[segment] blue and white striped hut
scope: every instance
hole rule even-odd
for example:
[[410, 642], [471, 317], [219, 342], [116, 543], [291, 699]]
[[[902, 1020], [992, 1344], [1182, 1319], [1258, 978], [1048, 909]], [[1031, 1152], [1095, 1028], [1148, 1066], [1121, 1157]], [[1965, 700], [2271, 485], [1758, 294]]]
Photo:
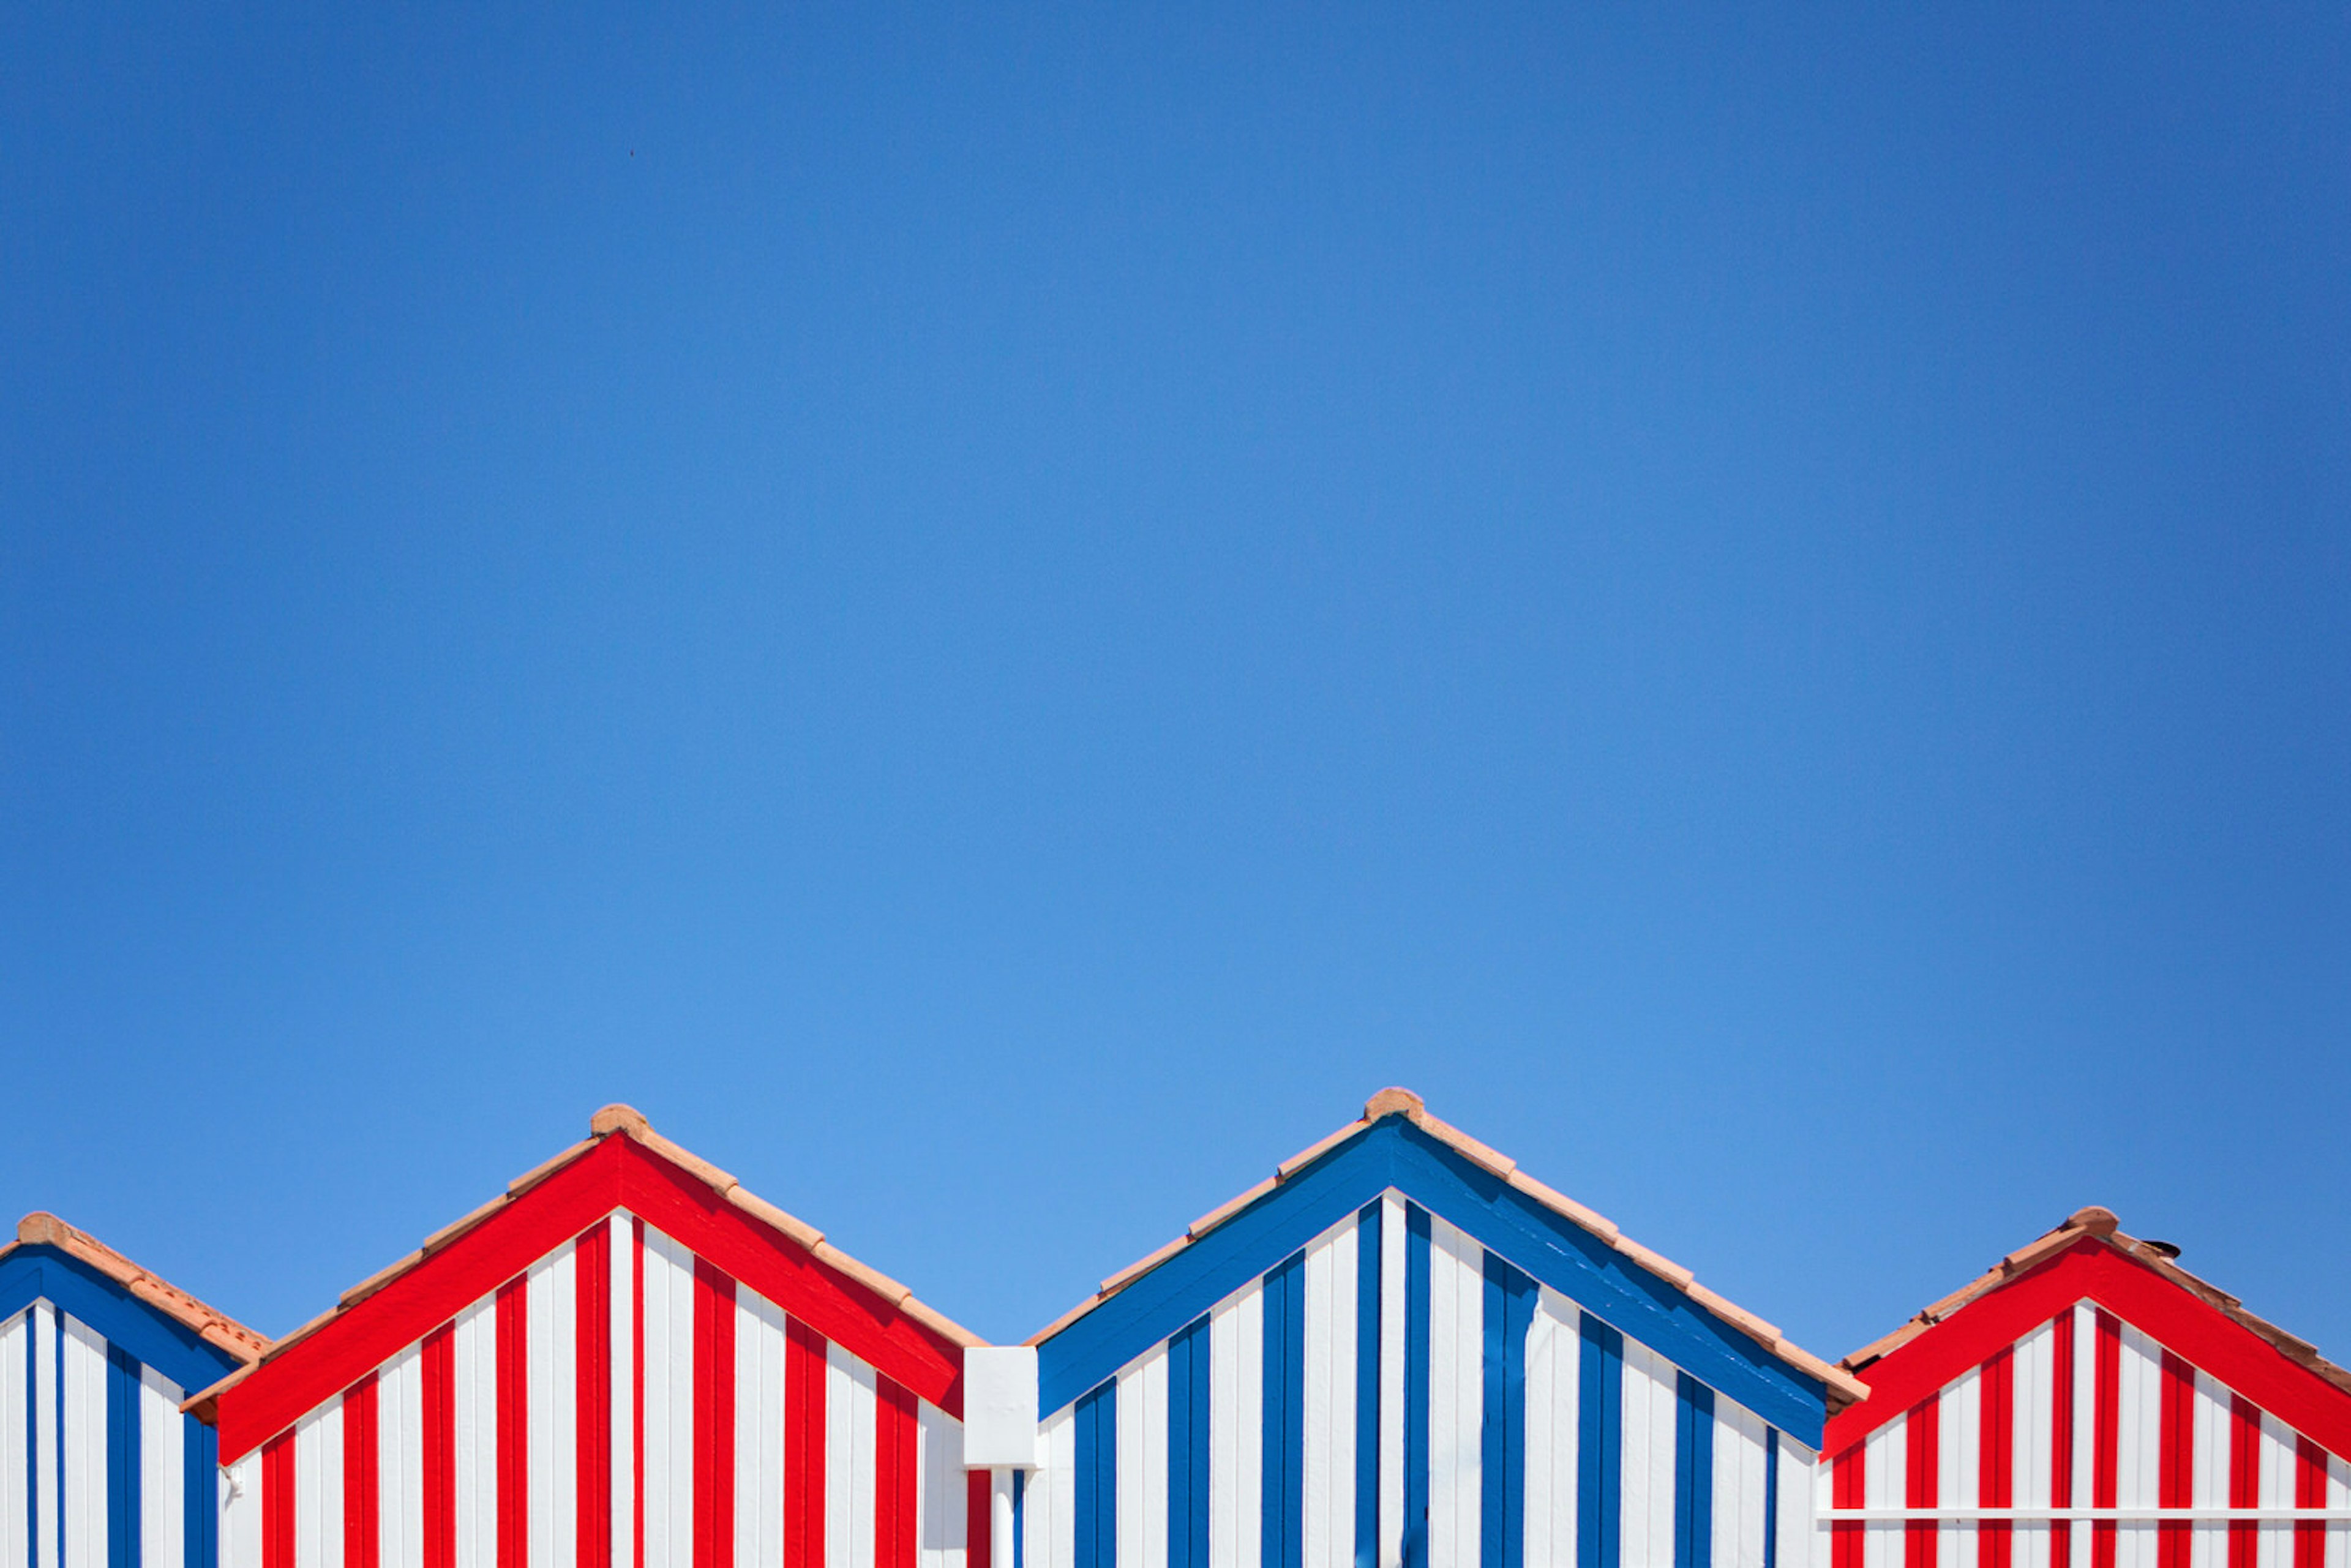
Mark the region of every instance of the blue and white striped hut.
[[184, 1398], [255, 1359], [268, 1342], [52, 1216], [37, 1212], [19, 1222], [16, 1240], [0, 1249], [0, 1568], [215, 1568], [219, 1502], [213, 1429], [180, 1410]]
[[1125, 1271], [1023, 1349], [967, 1352], [967, 1463], [994, 1470], [993, 1568], [1802, 1568], [1813, 1548], [1813, 1468], [1827, 1412], [1866, 1394], [1861, 1385], [1494, 1152], [1428, 1114], [1417, 1096], [1389, 1089], [1347, 1125]]

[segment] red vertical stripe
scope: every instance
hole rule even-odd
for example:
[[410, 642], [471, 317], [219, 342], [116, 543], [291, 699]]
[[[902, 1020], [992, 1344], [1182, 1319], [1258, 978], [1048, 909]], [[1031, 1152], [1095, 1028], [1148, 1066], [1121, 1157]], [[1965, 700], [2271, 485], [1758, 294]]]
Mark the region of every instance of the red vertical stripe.
[[784, 1568], [822, 1568], [825, 1560], [826, 1383], [827, 1342], [796, 1319], [787, 1320], [784, 1408], [786, 1429], [783, 1458]]
[[[1866, 1441], [1856, 1443], [1834, 1459], [1831, 1472], [1833, 1504], [1838, 1508], [1857, 1508], [1865, 1505]], [[1838, 1521], [1832, 1524], [1832, 1568], [1863, 1568], [1865, 1526], [1855, 1521]]]
[[[2326, 1504], [2326, 1454], [2316, 1443], [2305, 1437], [2296, 1437], [2294, 1505], [2298, 1508], [2324, 1508]], [[2326, 1525], [2317, 1521], [2304, 1521], [2294, 1524], [2294, 1568], [2325, 1568]]]
[[[2237, 1508], [2258, 1507], [2260, 1502], [2261, 1411], [2243, 1397], [2232, 1397], [2231, 1406], [2229, 1504]], [[2228, 1568], [2257, 1568], [2259, 1526], [2251, 1521], [2236, 1521], [2229, 1525]]]
[[645, 1360], [645, 1224], [641, 1217], [634, 1219], [632, 1247], [632, 1455], [633, 1478], [632, 1568], [647, 1568], [645, 1554], [645, 1498], [647, 1488], [644, 1450], [646, 1381]]
[[455, 1501], [455, 1463], [454, 1391], [454, 1324], [444, 1324], [424, 1337], [421, 1349], [423, 1568], [455, 1568], [456, 1528]]
[[574, 1251], [576, 1384], [578, 1568], [611, 1568], [611, 1397], [610, 1223], [601, 1222], [577, 1239]]
[[[2161, 1358], [2158, 1448], [2158, 1504], [2166, 1509], [2192, 1507], [2194, 1493], [2194, 1370], [2185, 1360], [2166, 1350]], [[2185, 1521], [2167, 1521], [2158, 1524], [2158, 1568], [2189, 1568], [2192, 1526]]]
[[264, 1445], [262, 1470], [263, 1503], [261, 1568], [294, 1568], [296, 1517], [295, 1439], [291, 1430]]
[[991, 1474], [985, 1470], [975, 1470], [967, 1473], [967, 1568], [991, 1568], [993, 1508]]
[[[1906, 1426], [1907, 1469], [1905, 1496], [1906, 1506], [1916, 1509], [1938, 1505], [1939, 1394], [1921, 1401], [1908, 1412]], [[1938, 1526], [1934, 1520], [1914, 1520], [1905, 1526], [1905, 1568], [1936, 1568]]]
[[876, 1408], [876, 1568], [915, 1568], [917, 1547], [918, 1423], [915, 1396], [886, 1376], [878, 1376]]
[[[2094, 1449], [2092, 1458], [2093, 1507], [2116, 1507], [2117, 1485], [2121, 1324], [2111, 1313], [2097, 1312], [2094, 1367]], [[2093, 1523], [2091, 1549], [2092, 1568], [2115, 1568], [2117, 1541], [2116, 1524], [2110, 1521]]]
[[[1983, 1365], [1979, 1379], [1980, 1400], [1979, 1427], [1980, 1443], [1979, 1503], [1985, 1508], [2004, 1508], [2013, 1506], [2013, 1351], [2002, 1348]], [[2011, 1568], [2012, 1527], [2007, 1521], [1987, 1521], [1979, 1529], [1979, 1568]]]
[[347, 1391], [342, 1401], [343, 1437], [344, 1568], [377, 1568], [380, 1555], [380, 1461], [377, 1377], [371, 1372]]
[[528, 1568], [528, 1275], [514, 1279], [497, 1291], [495, 1303], [496, 1552], [498, 1568]]
[[731, 1276], [698, 1257], [695, 1265], [694, 1380], [694, 1568], [733, 1568], [735, 1499], [736, 1284]]
[[[2068, 1307], [2053, 1319], [2051, 1454], [2052, 1458], [2051, 1497], [2053, 1507], [2073, 1507], [2073, 1480], [2075, 1452], [2075, 1327], [2074, 1309]], [[2058, 1521], [2050, 1525], [2051, 1568], [2069, 1568], [2074, 1528], [2070, 1522]]]

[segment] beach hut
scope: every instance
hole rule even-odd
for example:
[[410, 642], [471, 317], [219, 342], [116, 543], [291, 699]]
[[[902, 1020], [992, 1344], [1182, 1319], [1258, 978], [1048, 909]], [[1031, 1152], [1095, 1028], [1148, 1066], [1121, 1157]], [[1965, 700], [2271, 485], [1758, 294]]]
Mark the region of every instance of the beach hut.
[[1038, 1568], [1796, 1568], [1812, 1549], [1813, 1460], [1828, 1413], [1864, 1394], [1859, 1384], [1479, 1142], [1437, 1119], [1407, 1091], [1387, 1090], [1355, 1121], [1280, 1165], [1272, 1177], [1203, 1217], [1019, 1349], [971, 1352], [969, 1462], [990, 1469], [997, 1557]]
[[20, 1220], [13, 1241], [0, 1249], [0, 1564], [26, 1568], [216, 1568], [217, 1487], [211, 1430], [181, 1414], [183, 1398], [257, 1357], [266, 1343], [263, 1337], [156, 1277], [89, 1235], [44, 1212]]
[[2177, 1264], [2178, 1248], [2122, 1234], [2112, 1212], [2088, 1207], [1844, 1364], [1871, 1385], [1870, 1399], [1831, 1418], [1823, 1451], [1821, 1561], [1829, 1568], [2347, 1568], [2351, 1563], [2351, 1375]]
[[225, 1568], [956, 1568], [966, 1562], [967, 1517], [985, 1490], [967, 1487], [961, 1463], [962, 1354], [974, 1337], [711, 1165], [653, 1133], [641, 1113], [615, 1105], [593, 1117], [590, 1138], [510, 1184], [505, 1195], [442, 1230], [190, 1406], [217, 1423], [220, 1461], [229, 1479], [221, 1549]]

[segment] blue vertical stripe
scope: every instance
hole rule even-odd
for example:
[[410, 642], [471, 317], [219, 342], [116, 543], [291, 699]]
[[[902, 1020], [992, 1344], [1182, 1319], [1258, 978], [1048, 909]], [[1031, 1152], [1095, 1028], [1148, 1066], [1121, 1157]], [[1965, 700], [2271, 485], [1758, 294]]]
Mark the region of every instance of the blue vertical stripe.
[[63, 1522], [67, 1469], [65, 1434], [66, 1380], [65, 1363], [66, 1317], [60, 1311], [52, 1314], [55, 1322], [54, 1345], [54, 1365], [56, 1399], [54, 1426], [56, 1492], [50, 1502], [54, 1511], [57, 1559], [59, 1568], [67, 1568], [69, 1559]]
[[1687, 1374], [1677, 1372], [1674, 1568], [1711, 1568], [1712, 1481], [1714, 1437], [1714, 1392]]
[[1357, 1222], [1355, 1472], [1354, 1561], [1357, 1568], [1377, 1568], [1377, 1542], [1379, 1523], [1379, 1488], [1382, 1202], [1375, 1200], [1359, 1211]]
[[1304, 1253], [1301, 1249], [1280, 1264], [1263, 1278], [1262, 1430], [1260, 1563], [1263, 1568], [1302, 1568], [1305, 1301]]
[[217, 1470], [217, 1433], [214, 1427], [191, 1416], [182, 1416], [184, 1471], [184, 1568], [216, 1568], [219, 1484]]
[[1116, 1561], [1116, 1491], [1117, 1380], [1112, 1377], [1079, 1401], [1074, 1411], [1074, 1466], [1075, 1568], [1113, 1568]]
[[1406, 1568], [1427, 1568], [1430, 1455], [1431, 1223], [1427, 1211], [1407, 1204], [1405, 1269], [1405, 1343], [1403, 1558]]
[[120, 1346], [108, 1346], [107, 1398], [108, 1568], [141, 1568], [141, 1364]]
[[1781, 1434], [1775, 1429], [1766, 1427], [1765, 1435], [1766, 1457], [1765, 1469], [1764, 1527], [1762, 1568], [1777, 1568], [1777, 1523], [1779, 1443]]
[[1171, 1337], [1168, 1353], [1168, 1568], [1208, 1568], [1211, 1432], [1211, 1342], [1209, 1316], [1203, 1315]]
[[1026, 1471], [1017, 1469], [1012, 1472], [1013, 1552], [1012, 1568], [1025, 1568], [1025, 1493]]
[[1580, 1319], [1578, 1493], [1576, 1563], [1579, 1568], [1618, 1568], [1621, 1552], [1622, 1381], [1623, 1337], [1587, 1312]]
[[1534, 1281], [1492, 1251], [1484, 1252], [1480, 1458], [1480, 1562], [1484, 1568], [1523, 1568], [1526, 1432], [1525, 1351], [1537, 1291]]

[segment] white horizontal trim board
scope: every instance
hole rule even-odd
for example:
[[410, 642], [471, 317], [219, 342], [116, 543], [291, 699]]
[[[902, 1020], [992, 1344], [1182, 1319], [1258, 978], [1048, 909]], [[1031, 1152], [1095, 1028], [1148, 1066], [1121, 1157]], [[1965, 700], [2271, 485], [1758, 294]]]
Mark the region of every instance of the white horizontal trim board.
[[2299, 1522], [2351, 1522], [2351, 1507], [2233, 1507], [2220, 1506], [2162, 1507], [1994, 1508], [1955, 1505], [1945, 1507], [1895, 1507], [1823, 1508], [1818, 1511], [1819, 1522], [1895, 1522], [1946, 1520], [1966, 1521], [2030, 1521], [2213, 1522], [2240, 1521]]

